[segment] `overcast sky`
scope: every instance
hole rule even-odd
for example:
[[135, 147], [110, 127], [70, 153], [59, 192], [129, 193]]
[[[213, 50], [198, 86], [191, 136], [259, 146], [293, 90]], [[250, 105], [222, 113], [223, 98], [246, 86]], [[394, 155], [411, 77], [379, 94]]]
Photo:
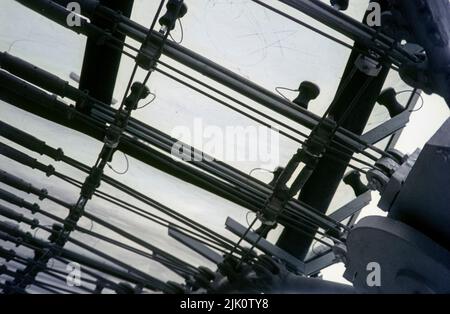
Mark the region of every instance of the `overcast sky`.
[[[273, 91], [277, 86], [297, 88], [301, 81], [308, 80], [320, 85], [321, 94], [311, 105], [311, 111], [322, 114], [333, 98], [349, 54], [350, 50], [320, 36], [247, 0], [186, 0], [190, 10], [183, 20], [184, 39], [182, 44], [239, 74]], [[18, 56], [68, 80], [71, 72], [80, 73], [85, 39], [65, 29], [10, 0], [2, 0], [0, 14], [0, 50]], [[247, 210], [183, 182], [130, 158], [130, 169], [126, 175], [119, 176], [106, 168], [108, 174], [145, 193], [162, 203], [182, 212], [221, 233], [234, 238], [224, 228], [225, 218], [230, 216], [246, 225]], [[175, 127], [184, 126], [192, 129], [195, 118], [201, 118], [205, 124], [219, 127], [256, 125], [254, 122], [156, 73], [150, 78], [149, 87], [158, 98], [150, 105], [133, 115], [155, 127], [170, 134]], [[33, 134], [55, 147], [61, 147], [69, 155], [92, 166], [102, 144], [79, 133], [59, 126], [0, 102], [0, 116], [2, 120]], [[166, 236], [167, 231], [94, 199], [89, 205], [88, 209], [160, 246], [194, 264], [211, 266], [208, 262]], [[425, 95], [423, 109], [413, 113], [410, 124], [398, 143], [398, 148], [406, 153], [422, 146], [448, 116], [448, 109], [441, 97]], [[54, 179], [49, 179], [37, 172], [26, 169], [0, 156], [1, 167], [13, 172], [71, 202], [77, 198], [78, 192]], [[158, 1], [135, 0], [134, 19], [146, 26], [150, 25]], [[157, 265], [136, 257], [131, 261], [134, 265], [163, 279], [179, 279], [176, 275]], [[120, 70], [115, 95], [115, 99], [121, 99], [133, 65], [131, 60], [124, 58]], [[279, 164], [284, 165], [298, 147], [296, 143], [286, 139], [280, 139]], [[84, 241], [130, 261], [128, 253], [78, 234]], [[352, 199], [353, 195], [349, 188], [342, 185], [330, 211]], [[360, 20], [368, 2], [364, 1], [351, 1], [348, 13]], [[369, 129], [386, 120], [388, 116], [384, 108], [378, 105], [370, 121]], [[319, 25], [307, 17], [275, 1], [265, 1], [311, 24]], [[387, 85], [402, 91], [412, 89], [400, 81], [396, 73], [391, 73]], [[342, 265], [336, 265], [325, 271], [325, 278], [341, 281]], [[259, 163], [230, 161], [231, 165], [248, 173]], [[84, 178], [82, 174], [62, 164], [58, 164], [58, 169], [80, 179]], [[269, 114], [265, 108], [224, 88], [226, 92]], [[123, 154], [116, 154], [112, 165], [119, 170], [125, 167]], [[381, 214], [376, 208], [377, 195], [373, 192], [375, 201], [365, 210], [365, 214]], [[254, 176], [267, 182], [272, 176], [263, 172], [253, 172]], [[50, 203], [44, 202], [50, 209], [64, 217], [65, 211]], [[129, 198], [105, 186], [105, 190], [125, 199]], [[172, 35], [176, 41], [181, 37], [179, 25]], [[95, 224], [94, 231], [113, 235]], [[92, 223], [83, 218], [82, 225], [90, 228]], [[166, 59], [170, 63], [190, 73], [187, 69]], [[398, 98], [404, 103], [408, 95], [404, 94]], [[295, 97], [295, 93], [286, 92], [287, 98]], [[291, 122], [276, 115], [281, 121]]]

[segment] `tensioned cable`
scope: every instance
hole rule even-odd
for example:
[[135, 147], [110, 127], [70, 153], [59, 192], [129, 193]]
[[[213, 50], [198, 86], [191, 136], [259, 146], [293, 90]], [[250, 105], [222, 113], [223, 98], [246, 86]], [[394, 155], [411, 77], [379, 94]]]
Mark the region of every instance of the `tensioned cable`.
[[[203, 233], [207, 234], [211, 237], [219, 240], [224, 243], [232, 243], [232, 241], [225, 237], [196, 222], [189, 218], [169, 208], [142, 194], [123, 185], [111, 178], [105, 176], [103, 179], [106, 183], [126, 193], [144, 203], [183, 223], [196, 230]], [[61, 160], [75, 168], [80, 170], [84, 172], [89, 172], [89, 167], [63, 154]], [[135, 206], [130, 204], [126, 204], [131, 207], [139, 210], [146, 214], [150, 213]], [[124, 201], [119, 199], [112, 196], [108, 196], [111, 198], [121, 203], [125, 203]], [[178, 228], [184, 228], [178, 225], [174, 225]], [[103, 196], [107, 195], [105, 193]], [[103, 192], [99, 193], [102, 194]]]
[[[130, 246], [118, 241], [87, 229], [76, 225], [75, 228], [78, 231], [116, 246], [134, 253], [143, 257], [151, 259], [156, 260], [154, 256], [148, 253], [138, 249]], [[65, 221], [61, 218], [46, 211], [41, 209], [37, 209], [36, 212], [41, 214], [57, 222], [62, 223]], [[46, 226], [38, 225], [37, 227], [42, 230], [44, 230], [51, 233], [51, 229]], [[189, 266], [184, 264], [181, 266]], [[192, 267], [192, 270], [196, 269]], [[187, 271], [186, 269], [183, 270]]]
[[[15, 237], [11, 236], [8, 239], [8, 241], [13, 241], [13, 242], [18, 244], [29, 248], [36, 252], [44, 250], [42, 249], [44, 248], [30, 243], [27, 241], [20, 240]], [[118, 285], [111, 281], [93, 272], [89, 272], [87, 269], [82, 270], [88, 274], [90, 273], [90, 275], [96, 277], [105, 282], [109, 282], [114, 283], [115, 286], [119, 287]], [[132, 282], [137, 282], [143, 284], [145, 284], [146, 279], [141, 277], [138, 275], [135, 276], [138, 278], [127, 278]], [[57, 256], [53, 256], [54, 259], [63, 261], [64, 263], [68, 263], [62, 258]], [[93, 268], [97, 271], [101, 272], [102, 274], [106, 274], [106, 273], [99, 269], [95, 268]], [[7, 288], [17, 289], [16, 288], [16, 286], [11, 286]], [[50, 247], [55, 247], [55, 245], [53, 244], [49, 244]], [[40, 262], [36, 261], [32, 264], [40, 264], [38, 263]], [[147, 281], [151, 285], [152, 285], [152, 281]], [[117, 278], [119, 278], [115, 275], [112, 276]]]
[[[259, 0], [250, 0], [271, 11], [280, 15], [308, 29], [320, 35], [341, 45], [349, 49], [354, 50], [365, 56], [370, 56], [367, 51], [362, 50], [355, 46], [349, 44], [333, 36], [326, 33], [326, 32], [322, 31], [317, 28], [310, 25], [286, 13], [267, 4], [266, 4]], [[390, 68], [396, 71], [398, 71], [399, 62], [394, 59], [388, 55], [391, 62], [396, 65], [389, 64]], [[386, 50], [384, 53], [386, 54]]]
[[[119, 112], [122, 112], [128, 92], [134, 79], [138, 66], [137, 62], [135, 62], [134, 67], [120, 106]], [[161, 1], [156, 14], [155, 15], [145, 41], [146, 43], [149, 39], [164, 4], [166, 0], [161, 0]], [[140, 95], [142, 95], [145, 86], [152, 72], [152, 70], [148, 71], [142, 84], [139, 90], [138, 96], [134, 101], [135, 103], [130, 107], [133, 108], [139, 100]], [[61, 231], [58, 235], [54, 242], [55, 243], [60, 243], [62, 239], [64, 241], [60, 244], [63, 246], [65, 241], [64, 239], [67, 238], [67, 234]], [[87, 200], [86, 201], [81, 194], [74, 207], [75, 208], [84, 207]], [[163, 39], [159, 47], [159, 52], [162, 51], [164, 45], [170, 33], [169, 29], [164, 35]], [[49, 258], [49, 254], [53, 255], [54, 253], [50, 250], [45, 253], [39, 257], [39, 261], [41, 261]], [[95, 163], [94, 168], [98, 168], [103, 157], [102, 158], [103, 149], [99, 154], [97, 160]], [[19, 282], [14, 282], [15, 287], [23, 285], [24, 279], [23, 277]], [[126, 112], [126, 121], [131, 114], [132, 109]], [[69, 216], [65, 220], [71, 220], [71, 212], [69, 212]], [[181, 6], [180, 4], [177, 9], [177, 15]], [[106, 144], [105, 143], [103, 147], [104, 149]], [[109, 155], [112, 154], [110, 150]], [[76, 222], [71, 222], [76, 224]]]
[[[182, 261], [177, 258], [173, 256], [169, 255], [164, 251], [147, 242], [140, 239], [137, 241], [137, 237], [117, 227], [90, 213], [86, 212], [86, 217], [93, 220], [104, 227], [109, 229], [114, 232], [126, 238], [131, 241], [135, 242], [135, 243], [145, 247], [155, 253], [163, 255], [173, 260], [178, 261]], [[45, 198], [59, 205], [68, 209], [71, 205], [51, 195], [47, 194]]]
[[[44, 269], [43, 268], [42, 272], [51, 277], [66, 281], [67, 275], [69, 275], [68, 273], [54, 268], [50, 268], [48, 267]], [[22, 257], [16, 254], [10, 260], [22, 265], [27, 265], [31, 263], [34, 263], [34, 261], [28, 258]], [[86, 278], [83, 278], [83, 282], [88, 282], [86, 283], [94, 284], [95, 282]], [[87, 288], [83, 286], [78, 286], [76, 287], [82, 290]], [[63, 277], [58, 276], [63, 274]], [[87, 292], [92, 291], [90, 290], [88, 291], [84, 290]]]
[[[354, 97], [344, 113], [339, 119], [336, 124], [328, 141], [332, 138], [337, 131], [340, 125], [346, 118], [349, 113], [352, 109], [358, 102], [361, 96], [365, 90], [372, 80], [372, 76], [368, 79], [367, 79], [363, 86]], [[255, 242], [253, 242], [251, 247], [241, 259], [237, 267], [239, 267], [245, 259], [245, 257], [249, 255], [262, 237], [265, 231], [268, 231], [269, 226], [265, 226], [264, 230], [258, 237]], [[350, 79], [353, 75], [354, 67], [352, 71], [344, 81], [341, 86], [343, 86], [338, 90], [335, 100], [338, 96], [350, 81]], [[285, 211], [286, 201], [284, 201], [280, 208], [272, 219], [273, 221], [277, 221], [277, 218]], [[239, 244], [256, 222], [258, 218], [256, 216], [252, 223], [237, 243], [237, 245]], [[333, 102], [322, 116], [322, 120], [323, 122], [329, 113], [333, 108], [335, 104], [333, 100]], [[266, 200], [266, 203], [262, 210], [267, 209], [268, 205]], [[319, 124], [312, 132], [318, 129], [321, 123], [320, 121]], [[233, 250], [229, 253], [233, 254]]]
[[[322, 213], [321, 213], [310, 206], [306, 205], [308, 204], [302, 204], [301, 202], [302, 206], [303, 206], [307, 208], [310, 212], [312, 212], [322, 218], [326, 220], [328, 220], [334, 224], [336, 223], [333, 221], [327, 216]], [[111, 183], [112, 182], [108, 182], [109, 178], [108, 180], [104, 179], [107, 183]], [[132, 193], [134, 194], [131, 195], [136, 197], [136, 194]], [[162, 206], [160, 205], [159, 204], [157, 208], [159, 208]], [[138, 197], [138, 199], [142, 199]], [[228, 243], [228, 239], [226, 239], [227, 241]], [[153, 207], [153, 204], [149, 204], [152, 205]], [[186, 219], [186, 217], [183, 218]], [[204, 228], [203, 225], [202, 228]]]
[[[89, 283], [96, 285], [96, 286], [100, 284], [104, 287], [110, 289], [114, 290], [118, 288], [120, 288], [119, 284], [102, 276], [94, 271], [91, 270], [86, 267], [83, 268], [83, 273], [84, 273], [96, 279], [96, 281], [93, 281], [88, 279], [84, 277], [82, 280], [87, 282], [92, 281]], [[55, 257], [55, 259], [64, 264], [66, 264], [71, 263], [69, 262], [71, 261], [61, 257]], [[48, 270], [51, 271], [57, 271], [57, 269], [52, 268]], [[59, 271], [65, 276], [68, 275], [63, 271]], [[98, 271], [102, 274], [102, 271], [97, 269], [96, 271]]]
[[[304, 223], [306, 224], [306, 223], [314, 227], [320, 227], [320, 225], [315, 224], [311, 219], [311, 218], [307, 216], [303, 213], [293, 210], [288, 210], [287, 213], [297, 214], [295, 216], [300, 217], [304, 220], [308, 220]], [[172, 223], [168, 221], [165, 221], [169, 224], [165, 225], [159, 222], [144, 216], [142, 216], [162, 225], [163, 226], [168, 227], [170, 223], [171, 224], [175, 226], [176, 226], [177, 230], [179, 228], [184, 230], [184, 231], [192, 233], [192, 231], [184, 228], [180, 226], [177, 226]], [[102, 196], [107, 196], [105, 195], [95, 195], [112, 203], [122, 207], [127, 210], [132, 210], [116, 202], [115, 201]], [[75, 184], [72, 179], [68, 180], [68, 179], [63, 177], [62, 179], [67, 181], [68, 183]], [[223, 246], [226, 248], [231, 248], [231, 245], [227, 244]], [[130, 204], [126, 204], [126, 206], [131, 206], [136, 208], [136, 207]], [[285, 217], [283, 216], [284, 219], [289, 220], [289, 217]], [[194, 232], [194, 235], [198, 236], [202, 236], [200, 235]], [[60, 177], [60, 174], [56, 174], [56, 176]], [[163, 219], [157, 216], [156, 217], [158, 218], [162, 220], [164, 220]], [[206, 240], [212, 240], [207, 238], [206, 238]], [[193, 238], [197, 240], [199, 239]], [[136, 213], [135, 211], [132, 212]], [[101, 191], [96, 191], [99, 192]]]
[[[101, 257], [108, 261], [112, 262], [118, 266], [123, 268], [130, 272], [132, 272], [139, 276], [143, 277], [142, 273], [133, 267], [100, 251], [95, 249], [84, 243], [69, 236], [67, 239], [68, 241]], [[120, 244], [119, 242], [97, 234], [93, 232], [86, 232], [91, 235], [95, 234], [95, 236], [114, 245], [119, 246], [126, 249], [128, 247], [124, 244]], [[36, 227], [46, 231], [53, 235], [54, 230], [50, 228], [44, 226], [36, 222]], [[145, 279], [153, 280], [152, 276]], [[24, 221], [25, 224], [30, 224], [30, 222]], [[48, 199], [52, 200], [54, 198], [50, 197]], [[40, 263], [39, 259], [37, 262]]]
[[[76, 165], [78, 169], [80, 169], [84, 171], [88, 171], [88, 167], [83, 165], [79, 163], [78, 162], [66, 157], [66, 158], [63, 157], [62, 159], [66, 162], [73, 165]], [[142, 202], [142, 198], [143, 196], [138, 193], [134, 191], [133, 193], [129, 194], [135, 197], [138, 197]], [[106, 182], [111, 184], [111, 183], [109, 179], [107, 180], [105, 179]], [[128, 193], [131, 191], [126, 189], [124, 191]], [[150, 205], [154, 205], [155, 204], [153, 200], [151, 204], [150, 202]], [[148, 198], [144, 198], [146, 203], [147, 201], [148, 203]], [[322, 216], [326, 219], [329, 218], [326, 216]], [[208, 232], [210, 232], [207, 228]], [[116, 187], [118, 186], [116, 185], [115, 185]], [[313, 208], [312, 211], [314, 211]], [[205, 228], [202, 226], [201, 226], [201, 227]]]
[[[345, 129], [342, 129], [341, 132], [348, 136], [360, 144], [367, 148], [371, 149], [382, 156], [387, 157], [394, 158], [391, 154], [380, 149], [373, 145], [363, 141], [360, 137], [356, 136], [350, 132]], [[362, 150], [357, 152], [359, 153], [373, 160], [376, 161], [380, 158], [370, 155], [367, 151]], [[369, 164], [362, 160], [350, 155], [350, 158], [355, 160], [368, 166], [372, 168], [376, 167], [376, 166]], [[125, 52], [120, 48], [113, 45], [109, 46], [123, 53], [133, 59], [137, 58], [130, 54]], [[333, 144], [337, 145], [343, 148], [352, 152], [353, 154], [353, 149], [347, 147], [343, 144], [333, 140]], [[124, 45], [135, 51], [139, 51], [131, 45], [126, 44]], [[338, 150], [333, 150], [339, 154], [346, 154]], [[361, 169], [354, 169], [364, 173]], [[275, 120], [276, 124], [281, 122]], [[182, 71], [180, 74], [185, 75]], [[306, 134], [302, 136], [308, 137]], [[206, 84], [202, 82], [201, 84]], [[114, 40], [118, 40], [114, 38]], [[213, 87], [208, 87], [211, 88]]]
[[[75, 294], [79, 294], [79, 292], [65, 288], [61, 286], [57, 286], [55, 285], [42, 280], [36, 279], [35, 279], [31, 285], [35, 286], [48, 291], [57, 293], [59, 292], [52, 290], [55, 289], [60, 290], [60, 292], [63, 292]], [[5, 264], [5, 270], [4, 274], [11, 277], [15, 278], [18, 276], [22, 276], [21, 272], [20, 274], [20, 269], [12, 270], [8, 269], [8, 268]], [[46, 273], [49, 276], [53, 278], [53, 280], [57, 280], [66, 284], [66, 279], [55, 275]], [[93, 293], [93, 291], [84, 287], [83, 287], [87, 292], [92, 293]], [[22, 263], [16, 260], [14, 261], [17, 263], [23, 265]], [[82, 287], [77, 287], [81, 289], [82, 291]], [[50, 289], [46, 288], [50, 287]], [[47, 277], [46, 280], [48, 280]]]
[[[120, 286], [114, 282], [107, 279], [103, 277], [96, 273], [89, 270], [85, 267], [82, 272], [96, 279], [90, 279], [83, 275], [83, 282], [98, 286], [97, 285], [101, 282], [104, 287], [113, 290]], [[65, 282], [68, 274], [70, 274], [66, 271], [60, 270], [56, 268], [45, 266], [47, 267], [41, 271], [46, 274], [52, 276], [57, 276], [60, 278], [63, 278]], [[21, 263], [25, 265], [38, 263], [32, 259], [19, 256], [17, 252], [13, 258], [17, 262]], [[64, 264], [67, 264], [71, 262], [61, 257], [55, 257], [53, 258]], [[83, 289], [83, 286], [79, 286], [78, 288]], [[38, 249], [36, 246], [34, 250]], [[64, 277], [59, 277], [59, 275], [63, 276]]]
[[[139, 52], [139, 50], [130, 45], [125, 42], [121, 41], [110, 34], [104, 31], [99, 31], [109, 40], [113, 41], [111, 42], [107, 41], [106, 40], [105, 44], [119, 51], [130, 58], [135, 59], [135, 56], [123, 50], [124, 46], [134, 51]], [[376, 146], [363, 141], [360, 137], [345, 129], [342, 129], [341, 132], [348, 137], [353, 140], [362, 145], [366, 148], [369, 148], [373, 150], [384, 157], [395, 158], [391, 154], [383, 150], [376, 147]], [[375, 161], [378, 159], [375, 157], [367, 156]], [[115, 44], [119, 46], [113, 46], [112, 42], [117, 43]], [[141, 51], [143, 55], [147, 55]], [[363, 151], [359, 153], [366, 153]], [[119, 32], [123, 33], [120, 29]], [[149, 35], [147, 33], [147, 38]]]
[[[183, 76], [196, 83], [201, 85], [226, 98], [242, 106], [247, 109], [256, 113], [269, 120], [276, 123], [305, 138], [310, 136], [282, 122], [277, 120], [271, 116], [264, 113], [221, 91], [211, 86], [210, 85], [195, 78], [186, 73], [175, 68], [162, 61], [157, 62], [178, 74]], [[272, 126], [252, 116], [250, 116], [244, 112], [232, 106], [205, 92], [182, 80], [175, 77], [160, 69], [156, 69], [157, 71], [178, 82], [220, 103], [231, 109], [236, 111], [268, 127], [272, 127]], [[289, 138], [304, 145], [304, 142], [280, 130], [279, 131], [280, 133]], [[333, 141], [334, 144], [353, 152], [352, 150], [339, 142]], [[373, 160], [378, 160], [378, 158], [372, 156], [363, 150], [361, 153]], [[356, 161], [360, 162], [362, 161], [348, 154], [345, 156], [351, 157]], [[344, 155], [345, 153], [334, 149], [334, 151]]]
[[[344, 80], [338, 89], [335, 98], [331, 104], [324, 113], [321, 120], [317, 126], [312, 130], [312, 135], [318, 129], [328, 116], [329, 112], [333, 109], [337, 102], [338, 97], [348, 85], [356, 70], [354, 66], [350, 73]], [[258, 219], [256, 216], [250, 225], [249, 225], [247, 229], [236, 243], [232, 250], [230, 251], [230, 255], [232, 255], [237, 247], [246, 237], [249, 231], [251, 230]], [[283, 201], [278, 212], [272, 220], [276, 222], [276, 218], [282, 214], [287, 203], [286, 201]], [[264, 212], [267, 208], [272, 197], [274, 192], [266, 199], [266, 200], [260, 212]], [[263, 233], [262, 231], [257, 239], [252, 245], [250, 252], [251, 252], [261, 238]], [[339, 126], [339, 123], [337, 123], [333, 130], [337, 130]], [[356, 96], [352, 100], [351, 106], [355, 102]], [[291, 159], [288, 163], [288, 165], [294, 161]], [[280, 177], [284, 174], [285, 170], [284, 169]], [[240, 265], [244, 259], [242, 258], [239, 264]], [[288, 175], [292, 178], [292, 172]], [[278, 178], [275, 184], [277, 185], [279, 180]], [[333, 138], [330, 136], [328, 141]], [[267, 226], [264, 230], [267, 231]], [[360, 90], [358, 94], [362, 91]]]
[[[384, 49], [379, 47], [379, 43], [375, 42], [376, 47], [370, 48], [376, 51], [380, 51], [385, 54], [390, 51], [394, 49], [399, 54], [411, 61], [418, 62], [418, 58], [413, 54], [400, 47], [394, 46], [393, 48], [392, 46], [396, 41], [385, 34], [380, 37], [381, 31], [378, 35], [376, 30], [374, 30], [368, 26], [351, 18], [345, 21], [349, 23], [360, 31], [366, 33], [367, 37], [372, 36], [372, 40], [378, 39], [378, 40], [389, 48]], [[322, 10], [326, 11], [325, 14], [330, 14], [334, 15], [339, 13], [335, 9], [328, 5], [320, 1], [316, 0], [309, 0], [311, 1]], [[283, 3], [291, 6], [292, 1], [288, 1], [283, 1]], [[318, 21], [323, 24], [325, 24], [321, 21]], [[343, 15], [347, 18], [348, 16]]]
[[[197, 92], [198, 92], [231, 109], [269, 128], [273, 129], [273, 126], [239, 109], [234, 107], [229, 104], [210, 94], [205, 92], [186, 82], [182, 80], [177, 78], [170, 74], [162, 70], [157, 68], [156, 71], [157, 71], [173, 80], [190, 88]], [[226, 97], [229, 98], [243, 106], [248, 109], [284, 127], [289, 129], [294, 132], [308, 139], [308, 136], [300, 131], [293, 128], [284, 123], [273, 118], [249, 106], [244, 104], [238, 100], [230, 96]], [[350, 155], [340, 151], [332, 147], [327, 147], [333, 152], [339, 155], [347, 157], [357, 162], [372, 168], [374, 167], [374, 165]], [[279, 129], [275, 129], [277, 131], [284, 136], [294, 141], [303, 145], [305, 144], [305, 142]], [[360, 171], [360, 169], [353, 165], [348, 166], [354, 169]], [[172, 70], [173, 68], [167, 65]], [[334, 143], [339, 145], [341, 143]]]
[[[49, 290], [47, 291], [51, 291], [53, 290], [55, 294], [68, 293], [76, 295], [81, 293], [61, 286], [57, 286], [57, 285], [45, 282], [41, 280], [35, 280], [33, 284], [31, 284], [40, 288], [44, 287], [45, 288]], [[91, 293], [93, 293], [93, 291], [88, 291]]]
[[[61, 178], [69, 181], [69, 183], [74, 183], [74, 180], [75, 182], [75, 186], [76, 184], [78, 188], [81, 184], [81, 182], [75, 180], [70, 178], [55, 171], [57, 173], [53, 174]], [[46, 168], [42, 163], [41, 168]], [[180, 230], [182, 228], [178, 226], [177, 226]], [[61, 204], [67, 206], [66, 204], [63, 204], [59, 202]], [[189, 230], [187, 230], [187, 231], [193, 233]], [[160, 218], [156, 216], [154, 216], [157, 218]], [[231, 242], [230, 240], [227, 242]], [[53, 169], [55, 168], [53, 167], [52, 167]], [[165, 222], [168, 223], [168, 221]], [[221, 243], [218, 244], [221, 245]], [[62, 159], [64, 159], [63, 157]], [[165, 226], [167, 226], [166, 224]], [[198, 235], [197, 233], [196, 235]]]
[[[156, 61], [174, 72], [185, 77], [194, 82], [201, 85], [226, 98], [263, 117], [276, 123], [305, 138], [310, 136], [282, 122], [277, 120], [271, 116], [266, 114], [219, 90], [206, 83], [199, 80], [186, 73], [175, 68], [160, 60]], [[156, 68], [157, 71], [178, 82], [216, 101], [237, 112], [270, 128], [272, 126], [267, 123], [260, 120], [222, 101], [208, 93], [205, 92], [182, 80], [175, 77], [160, 69]], [[361, 163], [361, 160], [355, 157], [335, 149], [332, 150], [339, 154], [348, 156], [354, 160]], [[280, 130], [277, 130], [283, 135], [299, 143], [305, 143]], [[352, 152], [353, 153], [352, 149], [347, 147], [343, 144], [333, 140], [333, 144]], [[358, 152], [375, 161], [380, 159], [371, 155], [365, 151]], [[366, 147], [374, 150], [378, 153], [380, 153], [369, 144], [367, 143], [363, 143]], [[129, 48], [138, 53], [138, 50], [130, 45]], [[135, 59], [135, 56], [129, 54], [128, 57]], [[372, 167], [374, 165], [365, 164], [366, 165]], [[118, 50], [123, 51], [117, 47], [114, 47]]]
[[[145, 54], [138, 49], [129, 44], [120, 41], [116, 38], [112, 37], [109, 33], [104, 35], [116, 42], [119, 46], [116, 46], [111, 43], [107, 42], [106, 43], [108, 46], [122, 53], [132, 59], [136, 59], [135, 56], [123, 50], [121, 47], [124, 46], [134, 51], [145, 55]], [[360, 144], [364, 146], [373, 150], [379, 154], [386, 157], [392, 157], [390, 154], [380, 149], [373, 145], [363, 141], [361, 138], [344, 129], [340, 131], [345, 132], [347, 136], [349, 136]], [[378, 158], [370, 155], [364, 151], [358, 152], [364, 155], [375, 161], [379, 159]], [[351, 151], [354, 151], [346, 147], [342, 144], [334, 141], [332, 142], [337, 145], [342, 146]], [[211, 89], [214, 89], [206, 84], [206, 83], [198, 81], [197, 83], [201, 84]], [[180, 72], [181, 75], [188, 77], [187, 73]], [[275, 122], [281, 125], [281, 122], [275, 120]], [[162, 64], [162, 61], [158, 60], [156, 61]], [[301, 136], [307, 137], [309, 136], [304, 134]], [[299, 133], [298, 130], [293, 132]], [[259, 114], [264, 116], [264, 114], [260, 113]], [[230, 97], [224, 96], [228, 98]]]
[[[297, 231], [300, 230], [306, 231], [307, 230], [314, 231], [315, 234], [318, 234], [325, 238], [328, 238], [332, 240], [336, 243], [341, 241], [331, 235], [321, 231], [317, 231], [316, 228], [320, 228], [320, 226], [316, 225], [313, 224], [307, 221], [304, 221], [304, 218], [300, 216], [296, 216], [301, 219], [300, 220], [294, 219], [290, 217], [286, 218], [286, 216], [282, 217], [281, 215], [278, 217], [283, 218], [283, 225], [286, 222], [292, 227], [296, 229]], [[277, 211], [272, 209], [267, 209], [267, 212], [275, 214], [277, 213]], [[284, 212], [287, 213], [287, 210]]]
[[[98, 197], [124, 209], [158, 224], [164, 227], [172, 226], [176, 228], [184, 231], [190, 233], [192, 238], [209, 246], [210, 244], [203, 241], [208, 241], [213, 242], [218, 245], [226, 248], [231, 246], [231, 239], [229, 244], [221, 239], [213, 235], [207, 236], [197, 232], [188, 229], [182, 226], [176, 224], [168, 220], [151, 213], [140, 208], [101, 191], [97, 190], [95, 194]], [[62, 174], [55, 172], [55, 176], [77, 187], [80, 187], [81, 182]], [[182, 219], [176, 219], [182, 223], [186, 223]], [[156, 209], [160, 209], [158, 207], [152, 206]], [[204, 240], [200, 240], [200, 238]]]

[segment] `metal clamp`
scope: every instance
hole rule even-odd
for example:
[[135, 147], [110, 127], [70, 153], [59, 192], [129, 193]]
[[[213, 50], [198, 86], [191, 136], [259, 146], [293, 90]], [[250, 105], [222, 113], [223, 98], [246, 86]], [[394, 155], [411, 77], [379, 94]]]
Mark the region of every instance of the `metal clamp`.
[[363, 55], [359, 55], [355, 62], [355, 65], [360, 71], [369, 76], [376, 77], [380, 72], [382, 68], [382, 67], [379, 62], [369, 57]]

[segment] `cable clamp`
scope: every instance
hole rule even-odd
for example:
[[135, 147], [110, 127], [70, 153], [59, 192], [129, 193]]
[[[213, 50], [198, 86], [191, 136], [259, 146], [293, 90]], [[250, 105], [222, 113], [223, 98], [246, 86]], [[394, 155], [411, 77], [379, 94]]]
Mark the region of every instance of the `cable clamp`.
[[109, 148], [113, 149], [117, 148], [118, 145], [122, 134], [122, 129], [116, 125], [112, 124], [106, 130], [105, 136], [104, 139], [104, 144]]
[[148, 71], [153, 70], [156, 66], [156, 60], [159, 59], [160, 55], [160, 46], [156, 43], [154, 39], [150, 38], [149, 40], [145, 40], [142, 45], [135, 59], [137, 64], [142, 68]]

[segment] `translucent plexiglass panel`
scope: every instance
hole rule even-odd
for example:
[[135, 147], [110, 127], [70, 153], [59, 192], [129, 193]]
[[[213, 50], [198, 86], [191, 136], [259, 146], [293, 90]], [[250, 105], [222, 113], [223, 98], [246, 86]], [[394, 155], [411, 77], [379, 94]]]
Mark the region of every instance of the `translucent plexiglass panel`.
[[[183, 34], [178, 24], [172, 38], [177, 41], [183, 37], [182, 45], [273, 92], [276, 87], [297, 88], [300, 82], [307, 80], [316, 83], [321, 89], [320, 96], [311, 103], [310, 110], [319, 115], [323, 113], [332, 101], [351, 50], [248, 0], [186, 0], [190, 10], [182, 21]], [[0, 50], [9, 52], [51, 72], [77, 86], [69, 77], [70, 73], [80, 74], [83, 57], [85, 38], [63, 28], [10, 0], [2, 1], [0, 13]], [[230, 216], [247, 226], [247, 210], [128, 157], [129, 169], [125, 175], [119, 175], [107, 167], [107, 174], [170, 207], [232, 239], [237, 239], [224, 229], [225, 218]], [[156, 99], [150, 105], [135, 113], [135, 117], [171, 135], [176, 127], [185, 127], [194, 132], [195, 122], [224, 129], [229, 126], [239, 127], [258, 126], [255, 122], [156, 72], [148, 84]], [[101, 143], [75, 131], [62, 127], [0, 102], [0, 119], [44, 140], [50, 145], [63, 148], [66, 154], [92, 166], [101, 147]], [[88, 211], [173, 254], [194, 265], [213, 265], [166, 235], [168, 230], [94, 197], [87, 207]], [[158, 264], [83, 234], [74, 232], [74, 238], [105, 252], [163, 280], [180, 280], [179, 276]], [[23, 167], [1, 156], [0, 160], [1, 168], [11, 172], [69, 202], [75, 202], [80, 191], [55, 178], [48, 178], [38, 172]], [[245, 103], [290, 125], [306, 132], [306, 129], [238, 94], [164, 57], [164, 61], [200, 79]], [[148, 27], [156, 11], [157, 1], [136, 0], [132, 19]], [[276, 1], [266, 1], [271, 5], [350, 44], [349, 40], [298, 12]], [[277, 163], [265, 166], [271, 170], [278, 165], [285, 165], [299, 145], [290, 139], [280, 137]], [[133, 64], [131, 59], [123, 57], [114, 96], [117, 100], [122, 98]], [[131, 242], [83, 217], [79, 225], [134, 246]], [[369, 1], [352, 1], [349, 9], [346, 13], [360, 20]], [[370, 119], [368, 130], [388, 119], [387, 111], [378, 105]], [[230, 160], [225, 162], [247, 173], [262, 165], [258, 162]], [[157, 213], [155, 210], [104, 184], [101, 190]], [[336, 208], [353, 197], [348, 188], [341, 186], [331, 207]], [[65, 217], [68, 211], [48, 201], [43, 201], [42, 207], [60, 217]], [[58, 162], [57, 170], [83, 181], [86, 175]], [[401, 90], [408, 89], [393, 72], [385, 86]], [[118, 152], [110, 165], [119, 171], [126, 168], [126, 158]], [[271, 174], [256, 170], [252, 175], [266, 182], [272, 179]], [[50, 219], [36, 215], [44, 225], [50, 224]], [[297, 93], [283, 91], [285, 97], [292, 99]], [[17, 193], [29, 201], [39, 201], [28, 195]], [[44, 230], [35, 235], [44, 238], [49, 235]], [[30, 154], [44, 162], [53, 162], [46, 158]], [[69, 248], [89, 254], [70, 243]], [[207, 148], [192, 142], [191, 144], [210, 153]], [[274, 241], [278, 233], [274, 233], [269, 240]], [[129, 40], [136, 48], [138, 43]], [[7, 144], [20, 148], [5, 140]], [[65, 268], [55, 262], [57, 267]]]

